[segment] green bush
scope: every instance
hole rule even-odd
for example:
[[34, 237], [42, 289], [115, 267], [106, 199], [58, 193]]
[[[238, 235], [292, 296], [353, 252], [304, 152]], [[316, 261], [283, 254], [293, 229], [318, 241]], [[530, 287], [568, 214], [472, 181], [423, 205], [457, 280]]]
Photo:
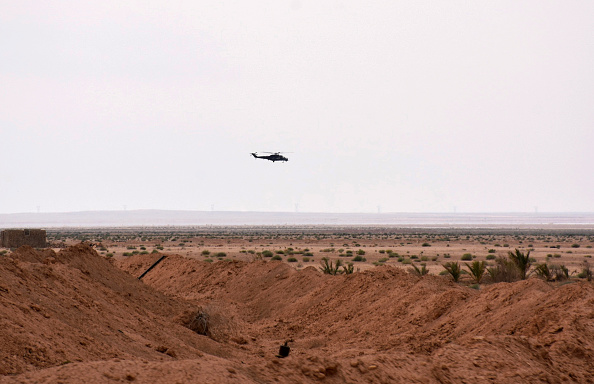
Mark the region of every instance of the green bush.
[[366, 258], [365, 258], [360, 255], [355, 256], [352, 260], [354, 262], [362, 262], [366, 261]]
[[273, 255], [275, 256], [272, 256], [271, 260], [282, 260], [282, 257], [278, 255]]
[[445, 269], [451, 276], [454, 281], [454, 282], [458, 282], [462, 274], [466, 272], [461, 269], [461, 268], [458, 262], [449, 262], [443, 265], [442, 265]]
[[528, 270], [529, 270], [532, 263], [530, 257], [529, 258], [530, 252], [529, 250], [526, 254], [522, 252], [515, 248], [515, 252], [508, 251], [508, 255], [509, 259], [516, 265], [520, 273], [520, 276], [522, 280], [526, 279]]
[[469, 261], [472, 260], [472, 254], [468, 253], [466, 253], [462, 255], [461, 260], [465, 261]]
[[487, 269], [489, 276], [491, 281], [495, 283], [500, 282], [512, 282], [516, 281], [520, 279], [520, 274], [518, 269], [514, 263], [510, 260], [502, 257], [498, 257], [495, 262], [495, 266]]
[[331, 260], [325, 257], [320, 261], [321, 266], [319, 269], [325, 274], [336, 275], [341, 273], [339, 268], [342, 266], [342, 262], [340, 259], [336, 261], [335, 265]]
[[268, 250], [264, 250], [262, 253], [262, 256], [265, 257], [273, 257], [273, 252], [272, 252]]
[[293, 257], [289, 257], [287, 260], [287, 262], [295, 262], [299, 261], [297, 259]]
[[473, 261], [473, 264], [465, 263], [470, 273], [476, 284], [480, 284], [486, 269], [486, 265], [485, 261]]
[[419, 276], [423, 276], [427, 275], [429, 271], [428, 270], [426, 267], [425, 263], [421, 264], [421, 268], [417, 267], [416, 265], [412, 264], [412, 268], [409, 268], [409, 272], [415, 275]]

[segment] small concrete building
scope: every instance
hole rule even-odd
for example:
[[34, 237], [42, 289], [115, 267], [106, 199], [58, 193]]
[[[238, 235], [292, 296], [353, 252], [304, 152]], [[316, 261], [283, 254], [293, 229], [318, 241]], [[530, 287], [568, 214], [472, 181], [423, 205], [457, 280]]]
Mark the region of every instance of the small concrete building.
[[47, 247], [46, 234], [46, 230], [36, 229], [8, 229], [0, 231], [0, 247], [9, 248], [17, 248], [24, 245], [28, 245], [35, 248], [43, 248]]

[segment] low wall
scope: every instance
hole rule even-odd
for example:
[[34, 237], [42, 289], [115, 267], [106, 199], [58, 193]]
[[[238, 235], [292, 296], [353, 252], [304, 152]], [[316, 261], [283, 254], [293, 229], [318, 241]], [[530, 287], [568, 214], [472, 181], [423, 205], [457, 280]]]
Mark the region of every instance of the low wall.
[[28, 245], [35, 248], [44, 248], [47, 246], [46, 235], [46, 231], [39, 229], [8, 229], [0, 232], [0, 246], [6, 248], [17, 248], [24, 245]]

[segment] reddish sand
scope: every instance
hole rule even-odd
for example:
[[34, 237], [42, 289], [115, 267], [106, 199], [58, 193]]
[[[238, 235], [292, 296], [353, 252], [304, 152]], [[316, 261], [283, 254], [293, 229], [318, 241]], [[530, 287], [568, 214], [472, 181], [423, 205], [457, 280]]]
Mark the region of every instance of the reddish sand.
[[[280, 261], [236, 261], [208, 263], [172, 254], [140, 280], [135, 279], [161, 255], [137, 255], [114, 263], [81, 244], [56, 253], [24, 247], [0, 259], [0, 383], [77, 383], [81, 382], [214, 383], [322, 382], [335, 383], [533, 383], [594, 382], [594, 284], [575, 280], [563, 285], [547, 283], [535, 278], [520, 282], [483, 285], [479, 291], [455, 284], [440, 276], [415, 277], [399, 267], [383, 266], [344, 276], [324, 275], [312, 266], [299, 271]], [[187, 314], [200, 309], [210, 316], [208, 337], [196, 333], [182, 325]], [[287, 340], [292, 349], [288, 358], [277, 359], [278, 347]]]

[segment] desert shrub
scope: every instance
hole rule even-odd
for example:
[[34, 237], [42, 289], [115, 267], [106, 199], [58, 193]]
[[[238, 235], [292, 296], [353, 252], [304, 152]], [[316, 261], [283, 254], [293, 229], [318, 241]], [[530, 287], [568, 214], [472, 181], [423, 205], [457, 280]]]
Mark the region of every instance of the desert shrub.
[[569, 277], [569, 272], [568, 268], [563, 265], [552, 265], [551, 264], [550, 269], [553, 275], [555, 281], [560, 281], [567, 280]]
[[124, 251], [123, 256], [133, 256], [133, 253], [129, 252], [125, 252]]
[[273, 255], [275, 256], [272, 256], [271, 260], [282, 260], [282, 257], [278, 255]]
[[402, 263], [403, 264], [407, 265], [412, 264], [412, 260], [408, 258], [403, 258]]
[[496, 253], [496, 250], [494, 249], [489, 249], [488, 252], [489, 254]]
[[427, 275], [429, 271], [428, 270], [425, 264], [421, 264], [421, 268], [417, 267], [416, 265], [412, 264], [412, 267], [408, 269], [409, 273], [419, 276], [423, 276]]
[[304, 262], [309, 262], [310, 260], [310, 258], [308, 257], [303, 257], [302, 260]]
[[278, 250], [276, 251], [275, 252], [275, 253], [281, 255], [285, 254], [286, 253], [282, 250]]
[[476, 284], [480, 284], [483, 277], [486, 269], [486, 265], [485, 261], [473, 261], [472, 264], [466, 263], [465, 263], [469, 271], [469, 272]]
[[544, 264], [539, 264], [535, 265], [534, 273], [539, 277], [547, 281], [552, 281], [553, 279], [552, 274], [547, 264], [543, 263]]
[[468, 253], [466, 253], [462, 255], [461, 260], [465, 261], [469, 261], [472, 260], [472, 254]]
[[298, 260], [294, 257], [289, 257], [287, 260], [287, 262], [297, 262]]
[[488, 260], [492, 260], [496, 258], [496, 256], [492, 254], [490, 254], [486, 256], [487, 261]]
[[423, 244], [422, 242], [422, 247], [431, 247], [431, 244], [426, 242], [424, 242]]
[[339, 268], [342, 266], [342, 262], [340, 259], [335, 261], [337, 262], [335, 263], [328, 259], [329, 258], [323, 257], [320, 263], [321, 265], [322, 266], [318, 268], [325, 274], [336, 275], [342, 273]]
[[354, 271], [354, 265], [352, 263], [348, 263], [345, 265], [343, 265], [343, 271], [341, 271], [345, 274], [352, 274]]
[[187, 319], [184, 319], [184, 325], [191, 330], [198, 334], [208, 336], [209, 334], [209, 325], [210, 317], [204, 310], [200, 309], [195, 312], [195, 313], [187, 315]]
[[214, 256], [218, 258], [225, 257], [228, 255], [224, 252], [217, 252]]
[[113, 257], [114, 254], [112, 253], [108, 253], [107, 252], [106, 257]]
[[592, 281], [592, 278], [593, 274], [590, 265], [588, 261], [584, 261], [582, 264], [582, 273], [581, 271], [578, 275], [577, 274], [578, 278], [584, 278], [588, 280], [588, 281]]
[[354, 262], [362, 262], [366, 261], [366, 258], [365, 258], [360, 255], [355, 256], [352, 260]]
[[385, 250], [384, 249], [380, 249], [378, 252], [381, 254], [384, 254], [385, 252]]
[[575, 243], [570, 246], [573, 248], [579, 248], [580, 246], [580, 244]]
[[515, 264], [518, 269], [520, 273], [520, 277], [522, 280], [526, 279], [527, 273], [532, 263], [530, 257], [529, 258], [530, 252], [529, 250], [526, 254], [522, 252], [515, 248], [515, 252], [508, 251], [508, 255], [509, 259]]
[[315, 255], [311, 252], [304, 252], [303, 254], [304, 256], [308, 256], [311, 257]]
[[149, 254], [149, 252], [147, 251], [141, 251], [140, 254], [142, 255]]
[[203, 260], [206, 262], [211, 263], [214, 261], [212, 259], [208, 258]]
[[510, 260], [502, 257], [498, 257], [495, 262], [495, 267], [487, 268], [487, 272], [491, 281], [495, 283], [500, 282], [511, 282], [516, 281], [520, 279], [520, 274], [518, 269], [514, 263]]
[[357, 255], [361, 255], [359, 256], [365, 255], [366, 252], [364, 250], [360, 249], [357, 251]]
[[210, 255], [210, 251], [208, 250], [203, 250], [201, 253], [201, 255], [206, 257], [206, 256]]
[[264, 250], [263, 252], [262, 250], [262, 256], [265, 257], [273, 257], [273, 253], [272, 252], [268, 250]]
[[384, 263], [390, 259], [387, 258], [382, 258], [378, 260], [380, 263]]
[[463, 273], [465, 273], [461, 268], [458, 262], [449, 262], [447, 263], [442, 265], [445, 269], [451, 276], [454, 281], [454, 282], [458, 282], [460, 277]]

